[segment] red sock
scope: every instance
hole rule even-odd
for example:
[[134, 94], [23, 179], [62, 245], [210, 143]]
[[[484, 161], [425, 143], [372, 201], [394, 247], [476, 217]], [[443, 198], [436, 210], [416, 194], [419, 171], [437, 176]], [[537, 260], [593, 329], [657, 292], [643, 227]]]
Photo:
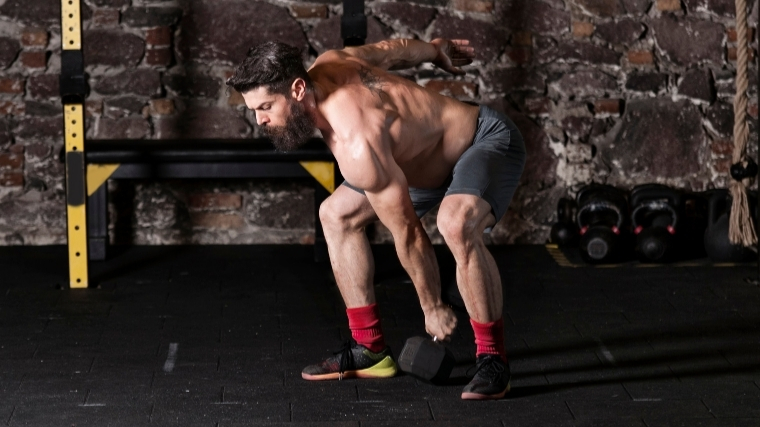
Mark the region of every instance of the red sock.
[[353, 338], [357, 343], [366, 347], [371, 351], [376, 353], [382, 351], [386, 346], [384, 340], [380, 323], [379, 311], [376, 304], [372, 304], [367, 306], [354, 308], [348, 308], [346, 311], [348, 316], [349, 326]]
[[470, 322], [473, 328], [477, 348], [476, 352], [476, 356], [483, 354], [487, 354], [500, 355], [503, 361], [507, 363], [506, 351], [504, 343], [504, 336], [503, 317], [493, 322], [485, 323], [479, 323], [471, 319]]

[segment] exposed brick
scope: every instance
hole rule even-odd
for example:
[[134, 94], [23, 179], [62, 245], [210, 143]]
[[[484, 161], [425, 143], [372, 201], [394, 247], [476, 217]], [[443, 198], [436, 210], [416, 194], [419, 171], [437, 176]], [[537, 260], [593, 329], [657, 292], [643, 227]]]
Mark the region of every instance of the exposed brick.
[[129, 93], [151, 97], [161, 93], [161, 87], [160, 74], [157, 70], [147, 69], [128, 69], [118, 74], [102, 77], [93, 84], [93, 89], [102, 94], [113, 95]]
[[24, 183], [24, 177], [23, 172], [17, 171], [6, 171], [1, 173], [0, 174], [0, 186], [7, 187], [23, 187]]
[[532, 56], [532, 51], [530, 48], [520, 47], [510, 47], [512, 48], [507, 48], [506, 53], [512, 62], [516, 64], [527, 64], [531, 62]]
[[26, 68], [33, 69], [42, 69], [46, 68], [47, 64], [47, 52], [43, 51], [25, 51], [20, 53], [20, 61]]
[[165, 27], [157, 27], [146, 30], [146, 43], [150, 46], [171, 46], [172, 35], [171, 28], [163, 26]]
[[6, 68], [10, 66], [16, 58], [18, 53], [21, 49], [21, 46], [18, 40], [12, 38], [6, 37], [0, 37], [0, 68]]
[[27, 160], [34, 161], [42, 160], [46, 158], [50, 155], [52, 147], [48, 144], [40, 143], [35, 142], [27, 145], [25, 151]]
[[553, 104], [550, 98], [528, 98], [524, 100], [525, 107], [527, 111], [530, 115], [537, 115], [541, 116], [550, 114], [552, 110]]
[[103, 117], [99, 118], [99, 123], [95, 137], [103, 139], [141, 139], [146, 137], [150, 132], [150, 125], [147, 120], [140, 116], [130, 116], [118, 119], [114, 119]]
[[0, 169], [10, 169], [14, 170], [23, 168], [24, 162], [24, 158], [23, 153], [0, 153]]
[[[306, 48], [308, 44], [302, 27], [290, 14], [288, 10], [280, 5], [261, 1], [216, 0], [212, 2], [192, 2], [192, 8], [182, 18], [182, 36], [178, 41], [178, 56], [189, 61], [222, 61], [237, 64], [242, 58], [250, 47], [263, 41], [274, 40], [286, 42], [299, 48]], [[260, 24], [252, 25], [252, 17]], [[340, 38], [339, 29], [336, 37]]]
[[425, 87], [434, 91], [456, 97], [474, 98], [477, 94], [477, 84], [463, 81], [443, 80], [430, 80], [425, 86]]
[[132, 27], [147, 27], [170, 26], [176, 24], [182, 15], [183, 11], [180, 7], [129, 7], [122, 15], [122, 21]]
[[603, 114], [611, 114], [615, 115], [620, 114], [621, 110], [622, 100], [618, 99], [599, 99], [594, 101], [594, 111], [596, 115]]
[[190, 106], [179, 115], [165, 116], [153, 119], [154, 136], [159, 139], [195, 138], [199, 139], [210, 138], [248, 138], [251, 133], [251, 125], [241, 117], [239, 113], [228, 107], [209, 107], [196, 104]]
[[328, 13], [328, 9], [326, 5], [302, 5], [296, 4], [290, 6], [291, 13], [295, 18], [299, 19], [322, 18], [322, 19], [327, 18]]
[[719, 173], [720, 174], [728, 174], [732, 163], [732, 159], [718, 159], [715, 163], [714, 168], [715, 172]]
[[[727, 57], [729, 61], [736, 61], [738, 57], [737, 47], [728, 47], [727, 50]], [[755, 49], [749, 49], [749, 61], [753, 61], [755, 56]]]
[[518, 31], [513, 34], [512, 43], [513, 46], [521, 46], [532, 47], [532, 39], [533, 37], [531, 32], [527, 31]]
[[30, 77], [28, 83], [27, 87], [30, 94], [33, 98], [41, 99], [48, 98], [58, 97], [60, 92], [59, 87], [59, 75], [55, 74], [37, 74]]
[[577, 21], [572, 22], [572, 33], [574, 37], [582, 38], [589, 37], [593, 34], [594, 30], [594, 24], [589, 22]]
[[676, 11], [681, 10], [681, 0], [657, 0], [656, 6], [659, 11]]
[[214, 98], [218, 97], [220, 91], [223, 83], [218, 77], [214, 77], [201, 74], [184, 75], [180, 74], [166, 74], [160, 79], [166, 88], [180, 96], [186, 96]]
[[150, 110], [150, 114], [158, 116], [165, 115], [170, 115], [175, 112], [175, 108], [174, 103], [172, 99], [164, 98], [156, 99], [150, 100], [149, 104]]
[[729, 139], [717, 139], [710, 144], [710, 148], [712, 153], [718, 156], [728, 156], [732, 155], [734, 146], [733, 140]]
[[723, 61], [722, 52], [725, 29], [723, 25], [718, 23], [691, 17], [683, 17], [672, 14], [666, 14], [661, 17], [650, 21], [646, 24], [653, 32], [658, 46], [671, 61], [678, 65], [687, 65], [701, 63], [707, 61], [717, 63]]
[[628, 62], [633, 65], [654, 65], [654, 57], [651, 51], [637, 50], [632, 50], [627, 53]]
[[169, 48], [162, 48], [154, 49], [150, 48], [146, 50], [146, 55], [145, 60], [146, 64], [154, 66], [168, 66], [172, 63], [173, 57], [172, 50]]
[[133, 34], [115, 30], [84, 30], [83, 41], [84, 58], [88, 65], [102, 64], [101, 65], [134, 67], [139, 62], [143, 55], [145, 47], [144, 40]]
[[452, 39], [469, 39], [470, 43], [475, 49], [477, 58], [486, 62], [495, 60], [508, 40], [506, 28], [517, 30], [525, 30], [532, 31], [531, 27], [520, 27], [515, 25], [508, 27], [497, 25], [476, 20], [473, 18], [467, 18], [461, 19], [457, 16], [452, 14], [440, 14], [436, 19], [433, 33], [431, 37], [440, 37]]
[[486, 13], [491, 13], [494, 8], [494, 0], [453, 0], [452, 6], [455, 9], [467, 12]]
[[229, 90], [228, 99], [228, 105], [233, 106], [240, 106], [245, 105], [245, 101], [242, 95], [234, 89], [230, 88]]
[[19, 115], [24, 113], [25, 107], [24, 103], [17, 101], [8, 100], [0, 101], [0, 114], [5, 116], [10, 115]]
[[622, 14], [624, 10], [620, 1], [614, 0], [577, 0], [578, 4], [593, 14], [606, 17], [614, 16]]
[[756, 103], [750, 103], [747, 110], [748, 114], [752, 117], [756, 119], [758, 118], [758, 104]]
[[614, 45], [630, 45], [640, 38], [646, 28], [639, 20], [629, 19], [625, 18], [614, 22], [602, 23], [598, 25], [595, 30], [595, 34], [601, 39]]
[[682, 95], [712, 103], [716, 95], [716, 91], [710, 71], [705, 69], [692, 69], [685, 73], [678, 86], [678, 93]]
[[628, 75], [625, 87], [630, 90], [642, 92], [652, 91], [656, 93], [663, 89], [667, 86], [668, 78], [668, 74], [646, 73], [642, 74], [632, 73]]
[[111, 98], [104, 100], [104, 114], [106, 117], [118, 119], [119, 118], [140, 114], [148, 101], [144, 98], [139, 96], [125, 95]]
[[[735, 27], [731, 27], [727, 29], [727, 37], [729, 42], [733, 43], [737, 42], [738, 38], [738, 34]], [[749, 28], [748, 31], [748, 39], [750, 42], [755, 39], [755, 29], [753, 28]]]
[[93, 11], [92, 24], [97, 27], [113, 27], [118, 25], [120, 20], [120, 13], [118, 9], [102, 8], [104, 9], [96, 9]]
[[24, 92], [25, 82], [22, 78], [4, 77], [0, 79], [0, 93], [11, 94], [23, 94]]
[[22, 31], [21, 42], [22, 46], [26, 47], [39, 48], [43, 48], [47, 46], [48, 42], [48, 33], [45, 29], [41, 28], [29, 27], [31, 28], [26, 28]]
[[397, 22], [412, 31], [423, 33], [435, 17], [437, 13], [436, 9], [431, 7], [420, 6], [416, 4], [404, 2], [376, 2], [373, 11], [378, 16], [388, 17], [388, 22]]
[[25, 151], [25, 146], [20, 144], [13, 144], [15, 145], [11, 145], [9, 149], [10, 152], [16, 154], [23, 154]]
[[198, 194], [191, 194], [188, 198], [187, 204], [189, 208], [198, 209], [240, 209], [242, 206], [242, 196], [238, 194], [224, 193], [200, 193]]
[[104, 109], [102, 100], [87, 100], [85, 104], [85, 113], [87, 117], [98, 116], [102, 115]]
[[203, 228], [226, 229], [231, 229], [242, 228], [245, 224], [243, 217], [236, 214], [201, 212], [194, 212], [190, 214], [191, 223], [192, 223], [194, 227]]

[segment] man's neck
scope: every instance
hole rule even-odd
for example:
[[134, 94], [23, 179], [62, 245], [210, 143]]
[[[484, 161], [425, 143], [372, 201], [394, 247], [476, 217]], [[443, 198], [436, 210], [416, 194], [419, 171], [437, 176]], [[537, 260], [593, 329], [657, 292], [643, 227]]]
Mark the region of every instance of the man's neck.
[[308, 92], [303, 100], [307, 113], [311, 115], [314, 119], [316, 127], [323, 133], [323, 137], [327, 133], [331, 133], [332, 129], [319, 108], [319, 105], [323, 99], [324, 92], [320, 85], [313, 83], [313, 90]]

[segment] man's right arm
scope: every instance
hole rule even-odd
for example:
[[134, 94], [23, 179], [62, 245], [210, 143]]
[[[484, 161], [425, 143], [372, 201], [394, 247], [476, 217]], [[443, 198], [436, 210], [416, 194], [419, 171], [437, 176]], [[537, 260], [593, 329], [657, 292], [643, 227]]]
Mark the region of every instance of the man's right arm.
[[465, 74], [459, 67], [471, 63], [474, 56], [474, 49], [470, 47], [468, 40], [448, 40], [438, 38], [429, 43], [412, 39], [394, 39], [357, 47], [347, 47], [338, 52], [347, 55], [345, 59], [356, 58], [368, 63], [373, 66], [386, 70], [395, 70], [409, 68], [427, 62], [431, 62], [440, 68], [453, 74]]

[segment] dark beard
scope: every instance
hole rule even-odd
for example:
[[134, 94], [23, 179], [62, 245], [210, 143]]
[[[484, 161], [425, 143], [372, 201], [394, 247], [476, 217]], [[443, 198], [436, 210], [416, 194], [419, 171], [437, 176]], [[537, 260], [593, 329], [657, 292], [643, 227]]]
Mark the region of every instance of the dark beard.
[[292, 101], [290, 107], [290, 116], [286, 122], [285, 126], [262, 126], [261, 131], [264, 136], [269, 138], [277, 150], [286, 152], [294, 150], [304, 145], [314, 135], [315, 123], [311, 116], [307, 113], [304, 106], [298, 102]]

